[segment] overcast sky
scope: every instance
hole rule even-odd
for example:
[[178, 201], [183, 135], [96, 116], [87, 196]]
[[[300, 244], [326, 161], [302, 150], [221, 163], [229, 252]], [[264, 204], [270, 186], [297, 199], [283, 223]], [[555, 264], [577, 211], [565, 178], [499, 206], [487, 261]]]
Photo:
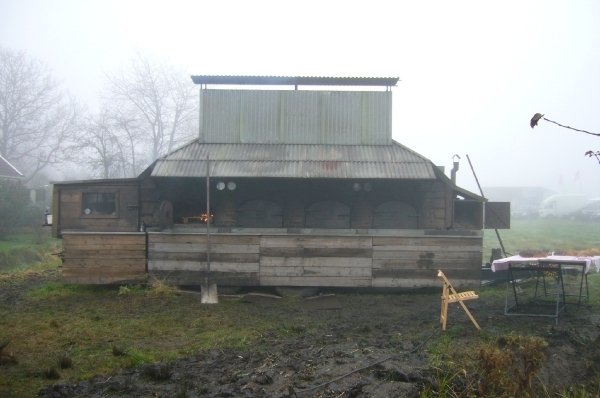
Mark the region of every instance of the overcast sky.
[[465, 156], [469, 154], [482, 186], [539, 186], [565, 193], [583, 193], [600, 198], [600, 163], [583, 155], [588, 150], [600, 150], [600, 138], [564, 129], [544, 121], [532, 131], [528, 122], [536, 111], [559, 123], [600, 134], [600, 0], [558, 1], [370, 1], [366, 2], [332, 1], [164, 1], [60, 1], [0, 0], [0, 47], [24, 51], [46, 62], [69, 90], [92, 110], [97, 106], [97, 94], [102, 84], [102, 72], [127, 65], [136, 48], [171, 59], [174, 64], [185, 66], [189, 74], [398, 77], [402, 80], [394, 90], [393, 138], [449, 170], [455, 153], [462, 157], [457, 183], [474, 192], [479, 192]]

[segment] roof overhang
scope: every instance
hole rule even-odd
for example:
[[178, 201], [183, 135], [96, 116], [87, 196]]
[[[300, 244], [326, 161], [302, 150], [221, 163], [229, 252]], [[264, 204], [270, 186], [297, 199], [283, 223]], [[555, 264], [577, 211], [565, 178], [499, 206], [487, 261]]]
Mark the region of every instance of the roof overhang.
[[210, 177], [237, 178], [247, 177], [296, 178], [318, 178], [355, 179], [361, 178], [396, 179], [437, 179], [432, 162], [407, 148], [395, 142], [391, 145], [309, 145], [287, 144], [206, 144], [196, 140], [157, 160], [151, 173], [152, 177], [206, 177], [208, 162]]
[[287, 76], [225, 76], [203, 75], [191, 75], [192, 81], [196, 84], [231, 85], [276, 85], [280, 86], [284, 85], [301, 86], [381, 86], [385, 87], [396, 86], [400, 78], [393, 78], [383, 77], [379, 78], [369, 77], [319, 77]]
[[9, 162], [5, 158], [0, 155], [0, 178], [5, 179], [13, 179], [20, 180], [25, 176], [18, 170]]

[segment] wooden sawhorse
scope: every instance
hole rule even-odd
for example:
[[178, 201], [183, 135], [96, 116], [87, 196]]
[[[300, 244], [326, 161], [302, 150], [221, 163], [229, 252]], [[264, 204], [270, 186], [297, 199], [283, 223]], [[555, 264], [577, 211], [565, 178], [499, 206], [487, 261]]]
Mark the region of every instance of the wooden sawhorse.
[[463, 308], [471, 320], [478, 330], [481, 330], [478, 324], [463, 302], [464, 301], [478, 298], [478, 295], [473, 291], [461, 292], [463, 293], [457, 293], [441, 270], [438, 270], [438, 277], [443, 280], [444, 283], [442, 296], [441, 313], [440, 322], [442, 325], [443, 330], [446, 330], [448, 304], [458, 302]]

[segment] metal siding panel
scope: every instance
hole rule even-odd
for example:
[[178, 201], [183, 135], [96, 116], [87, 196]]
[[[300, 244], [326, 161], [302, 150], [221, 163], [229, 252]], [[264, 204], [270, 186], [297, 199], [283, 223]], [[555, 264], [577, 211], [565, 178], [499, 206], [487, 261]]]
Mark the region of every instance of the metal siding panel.
[[241, 90], [205, 90], [203, 101], [203, 129], [205, 141], [209, 143], [235, 143], [240, 142], [240, 106]]
[[282, 91], [283, 102], [282, 123], [282, 134], [280, 138], [280, 142], [290, 144], [316, 144], [320, 143], [321, 116], [321, 101], [320, 92], [314, 91]]
[[279, 143], [280, 113], [280, 95], [281, 91], [245, 90], [242, 93], [242, 115], [241, 142], [248, 143], [275, 144]]
[[366, 108], [362, 116], [366, 118], [363, 122], [364, 127], [362, 144], [369, 145], [387, 145], [391, 144], [391, 126], [389, 120], [388, 114], [390, 110], [389, 102], [391, 102], [391, 92], [362, 92]]
[[323, 96], [327, 101], [327, 106], [325, 109], [325, 130], [326, 144], [343, 145], [359, 145], [361, 142], [361, 100], [362, 94], [359, 92], [324, 92]]
[[209, 143], [252, 143], [269, 144], [284, 143], [291, 144], [376, 145], [391, 145], [391, 92], [293, 91], [269, 90], [206, 90], [201, 90], [200, 140]]

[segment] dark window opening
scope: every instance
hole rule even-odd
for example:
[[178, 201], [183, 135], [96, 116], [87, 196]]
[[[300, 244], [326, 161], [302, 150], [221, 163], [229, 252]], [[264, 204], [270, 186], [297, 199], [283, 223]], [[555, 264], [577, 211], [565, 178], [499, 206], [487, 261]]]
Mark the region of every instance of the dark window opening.
[[116, 193], [83, 193], [82, 198], [82, 213], [84, 216], [89, 215], [103, 215], [116, 216]]

